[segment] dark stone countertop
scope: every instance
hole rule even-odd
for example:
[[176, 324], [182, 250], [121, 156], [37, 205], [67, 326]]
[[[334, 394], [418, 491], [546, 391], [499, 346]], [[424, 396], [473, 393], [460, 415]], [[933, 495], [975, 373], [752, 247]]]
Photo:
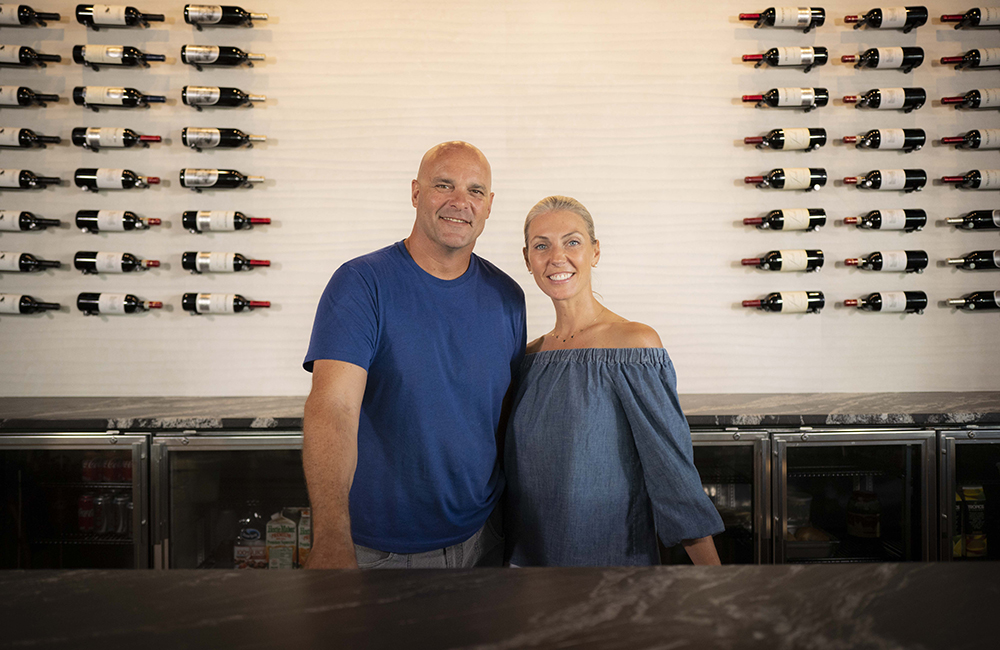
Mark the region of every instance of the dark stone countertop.
[[1000, 563], [974, 565], [936, 564], [523, 569], [240, 572], [202, 571], [49, 571], [0, 573], [0, 608], [6, 620], [0, 646], [37, 648], [212, 648], [522, 648], [740, 648], [849, 650], [900, 649], [981, 650], [997, 644], [996, 612], [1000, 610]]
[[[1000, 425], [1000, 392], [929, 392], [925, 393], [811, 393], [789, 394], [697, 394], [681, 395], [682, 406], [691, 425], [700, 428], [723, 427], [874, 426]], [[67, 432], [116, 430], [152, 432], [194, 430], [300, 430], [305, 397], [41, 397], [11, 398], [0, 398], [0, 431], [54, 431]]]

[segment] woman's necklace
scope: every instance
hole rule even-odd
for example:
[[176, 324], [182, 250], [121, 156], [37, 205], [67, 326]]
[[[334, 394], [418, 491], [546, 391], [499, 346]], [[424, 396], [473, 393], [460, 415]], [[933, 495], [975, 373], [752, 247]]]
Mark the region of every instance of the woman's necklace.
[[[602, 315], [606, 309], [603, 305], [602, 308], [595, 317], [592, 321], [582, 328], [570, 334], [569, 337], [560, 339], [564, 343], [569, 340], [574, 339], [576, 333], [580, 333], [594, 324], [598, 319]], [[552, 337], [558, 339], [559, 337], [554, 331], [548, 335]]]

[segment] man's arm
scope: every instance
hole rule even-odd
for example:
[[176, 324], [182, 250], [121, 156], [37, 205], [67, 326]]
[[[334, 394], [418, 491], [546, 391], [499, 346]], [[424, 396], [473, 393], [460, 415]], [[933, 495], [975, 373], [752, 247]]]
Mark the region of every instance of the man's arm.
[[682, 540], [682, 544], [693, 564], [698, 565], [720, 565], [721, 563], [712, 536], [707, 536], [702, 538]]
[[306, 568], [357, 568], [349, 517], [349, 495], [357, 464], [357, 436], [361, 406], [367, 379], [367, 371], [351, 363], [329, 360], [315, 360], [313, 367], [312, 389], [305, 405], [304, 422], [303, 465], [308, 487], [313, 520], [313, 543]]

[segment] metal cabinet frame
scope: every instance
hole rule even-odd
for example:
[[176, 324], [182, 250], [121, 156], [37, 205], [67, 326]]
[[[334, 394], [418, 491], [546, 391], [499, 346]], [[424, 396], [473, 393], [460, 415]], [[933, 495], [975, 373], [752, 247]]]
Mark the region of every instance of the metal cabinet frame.
[[956, 470], [956, 451], [961, 446], [981, 444], [1000, 444], [1000, 427], [982, 428], [975, 426], [969, 426], [959, 429], [937, 429], [938, 445], [939, 489], [938, 550], [937, 559], [941, 561], [952, 561], [953, 519], [953, 507], [957, 483]]

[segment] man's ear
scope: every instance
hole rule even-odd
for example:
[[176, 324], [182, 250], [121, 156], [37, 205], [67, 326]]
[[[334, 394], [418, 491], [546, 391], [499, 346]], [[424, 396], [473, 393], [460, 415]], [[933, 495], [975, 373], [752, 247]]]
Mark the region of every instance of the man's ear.
[[419, 194], [419, 184], [417, 179], [411, 180], [411, 200], [413, 207], [417, 207], [418, 200]]

